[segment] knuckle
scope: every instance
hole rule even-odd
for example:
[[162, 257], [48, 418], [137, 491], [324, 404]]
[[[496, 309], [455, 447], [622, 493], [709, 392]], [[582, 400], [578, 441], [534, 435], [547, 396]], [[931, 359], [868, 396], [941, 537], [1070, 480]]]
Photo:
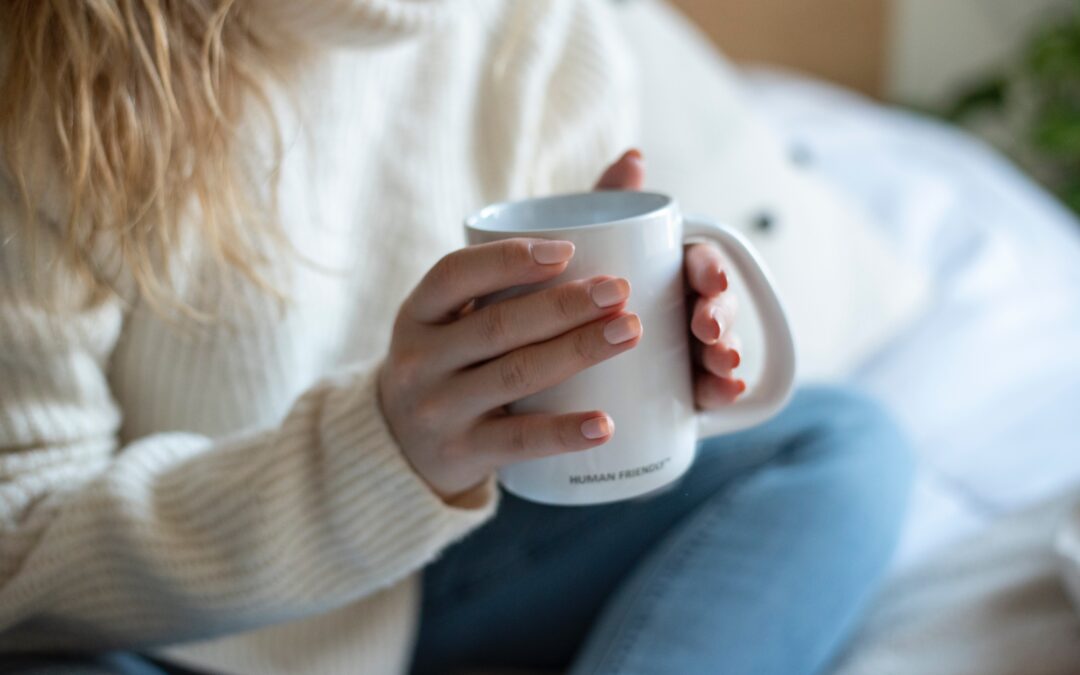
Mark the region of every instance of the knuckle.
[[574, 447], [578, 438], [580, 438], [580, 433], [572, 422], [568, 421], [555, 424], [555, 431], [554, 436], [559, 448], [564, 449]]
[[572, 334], [571, 345], [572, 350], [575, 357], [579, 362], [589, 363], [600, 360], [600, 351], [597, 346], [595, 335], [590, 331], [581, 330]]
[[579, 302], [579, 295], [583, 290], [579, 287], [571, 287], [569, 288], [563, 288], [553, 293], [552, 304], [553, 312], [558, 319], [565, 321], [573, 320], [578, 316]]
[[487, 345], [497, 345], [502, 343], [506, 335], [507, 327], [507, 320], [505, 311], [501, 306], [496, 304], [486, 308], [478, 314], [478, 331], [480, 339]]
[[420, 350], [402, 349], [395, 352], [391, 359], [391, 375], [401, 388], [407, 390], [416, 387], [424, 368], [425, 355]]
[[432, 285], [436, 287], [442, 287], [454, 284], [458, 278], [461, 265], [461, 254], [458, 250], [444, 256], [432, 267], [429, 273], [429, 279]]
[[518, 454], [524, 453], [528, 448], [528, 435], [525, 423], [516, 423], [509, 426], [507, 438], [507, 448], [511, 453]]
[[694, 268], [698, 268], [703, 266], [708, 263], [709, 252], [707, 244], [698, 242], [690, 246], [686, 253], [686, 264]]
[[436, 455], [442, 460], [446, 462], [456, 462], [462, 460], [470, 454], [470, 448], [466, 445], [459, 442], [447, 441], [436, 447]]
[[413, 409], [412, 417], [417, 428], [427, 431], [439, 430], [442, 426], [442, 421], [445, 415], [445, 405], [440, 398], [432, 396], [426, 396], [417, 401]]
[[521, 355], [516, 355], [512, 357], [503, 359], [499, 364], [498, 369], [499, 380], [504, 390], [510, 392], [520, 391], [526, 389], [531, 385], [533, 378], [533, 368], [528, 357]]
[[707, 264], [714, 264], [720, 260], [720, 249], [713, 241], [700, 241], [694, 245], [693, 253], [702, 260], [700, 261]]
[[524, 262], [531, 259], [530, 250], [530, 246], [528, 242], [520, 239], [511, 239], [503, 242], [499, 249], [499, 262], [503, 270], [508, 272], [520, 269]]
[[735, 321], [737, 314], [734, 306], [724, 301], [712, 305], [716, 318], [720, 321], [724, 333], [730, 331]]

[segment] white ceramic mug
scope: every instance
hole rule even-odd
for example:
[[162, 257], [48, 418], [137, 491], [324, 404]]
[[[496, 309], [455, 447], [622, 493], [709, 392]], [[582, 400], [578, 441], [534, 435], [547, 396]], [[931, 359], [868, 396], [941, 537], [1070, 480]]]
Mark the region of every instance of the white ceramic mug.
[[[577, 249], [566, 271], [552, 281], [508, 290], [481, 301], [489, 303], [572, 280], [605, 274], [628, 278], [632, 289], [627, 309], [640, 315], [644, 335], [634, 349], [587, 369], [559, 385], [511, 404], [512, 413], [543, 412], [559, 413], [598, 409], [610, 414], [616, 426], [610, 442], [589, 450], [528, 461], [502, 468], [499, 477], [505, 489], [526, 499], [550, 504], [573, 505], [594, 504], [630, 498], [654, 491], [679, 478], [692, 464], [698, 439], [743, 429], [761, 423], [779, 411], [789, 399], [795, 375], [794, 345], [787, 318], [765, 268], [740, 233], [703, 218], [684, 218], [673, 198], [656, 193], [603, 191], [541, 198], [490, 205], [465, 220], [470, 245], [514, 237], [531, 237], [572, 241]], [[763, 366], [759, 380], [736, 402], [718, 411], [703, 413], [695, 409], [684, 283], [684, 243], [695, 240], [715, 241], [739, 274], [763, 324], [764, 342]]]

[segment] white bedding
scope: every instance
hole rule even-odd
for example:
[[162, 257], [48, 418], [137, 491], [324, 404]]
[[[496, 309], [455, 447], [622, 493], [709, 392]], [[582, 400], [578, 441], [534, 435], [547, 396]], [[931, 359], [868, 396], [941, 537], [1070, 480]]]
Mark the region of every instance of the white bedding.
[[1076, 675], [1080, 670], [1080, 619], [1064, 594], [1051, 543], [1062, 521], [1070, 511], [1070, 499], [1058, 499], [1000, 520], [983, 532], [892, 578], [863, 620], [855, 636], [832, 671], [832, 675]]
[[979, 528], [994, 518], [1040, 500], [1080, 482], [1080, 222], [997, 154], [968, 136], [929, 119], [880, 106], [835, 88], [775, 72], [751, 71], [744, 76], [753, 107], [785, 138], [802, 165], [845, 191], [876, 217], [897, 249], [931, 270], [937, 293], [929, 311], [917, 324], [859, 370], [854, 380], [883, 399], [911, 432], [923, 467], [897, 566], [906, 567], [944, 543]]

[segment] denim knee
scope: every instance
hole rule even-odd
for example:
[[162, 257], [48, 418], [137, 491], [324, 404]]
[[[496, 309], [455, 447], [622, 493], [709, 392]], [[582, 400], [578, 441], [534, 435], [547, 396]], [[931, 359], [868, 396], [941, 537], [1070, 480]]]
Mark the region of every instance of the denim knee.
[[789, 410], [801, 419], [795, 421], [796, 425], [820, 442], [795, 444], [796, 452], [810, 453], [799, 458], [800, 462], [828, 464], [835, 469], [829, 472], [832, 497], [846, 502], [883, 530], [896, 529], [904, 514], [915, 470], [914, 454], [906, 435], [887, 410], [873, 398], [853, 390], [836, 387], [812, 387], [798, 391]]
[[892, 468], [899, 477], [910, 476], [914, 467], [914, 455], [907, 436], [892, 415], [877, 399], [853, 389], [833, 386], [815, 386], [799, 390], [794, 397], [792, 407], [813, 420], [812, 425], [823, 433], [842, 439], [857, 435], [874, 441], [857, 444], [862, 452], [870, 452], [877, 456], [882, 467]]

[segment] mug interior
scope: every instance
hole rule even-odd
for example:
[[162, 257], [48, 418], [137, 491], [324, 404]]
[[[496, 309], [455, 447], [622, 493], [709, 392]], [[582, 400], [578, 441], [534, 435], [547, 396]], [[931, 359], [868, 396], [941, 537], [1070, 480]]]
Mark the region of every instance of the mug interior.
[[604, 225], [654, 214], [668, 207], [673, 202], [670, 197], [656, 193], [629, 191], [602, 191], [560, 195], [493, 204], [484, 208], [466, 220], [466, 226], [474, 230], [493, 232], [525, 232], [541, 230], [561, 230]]

